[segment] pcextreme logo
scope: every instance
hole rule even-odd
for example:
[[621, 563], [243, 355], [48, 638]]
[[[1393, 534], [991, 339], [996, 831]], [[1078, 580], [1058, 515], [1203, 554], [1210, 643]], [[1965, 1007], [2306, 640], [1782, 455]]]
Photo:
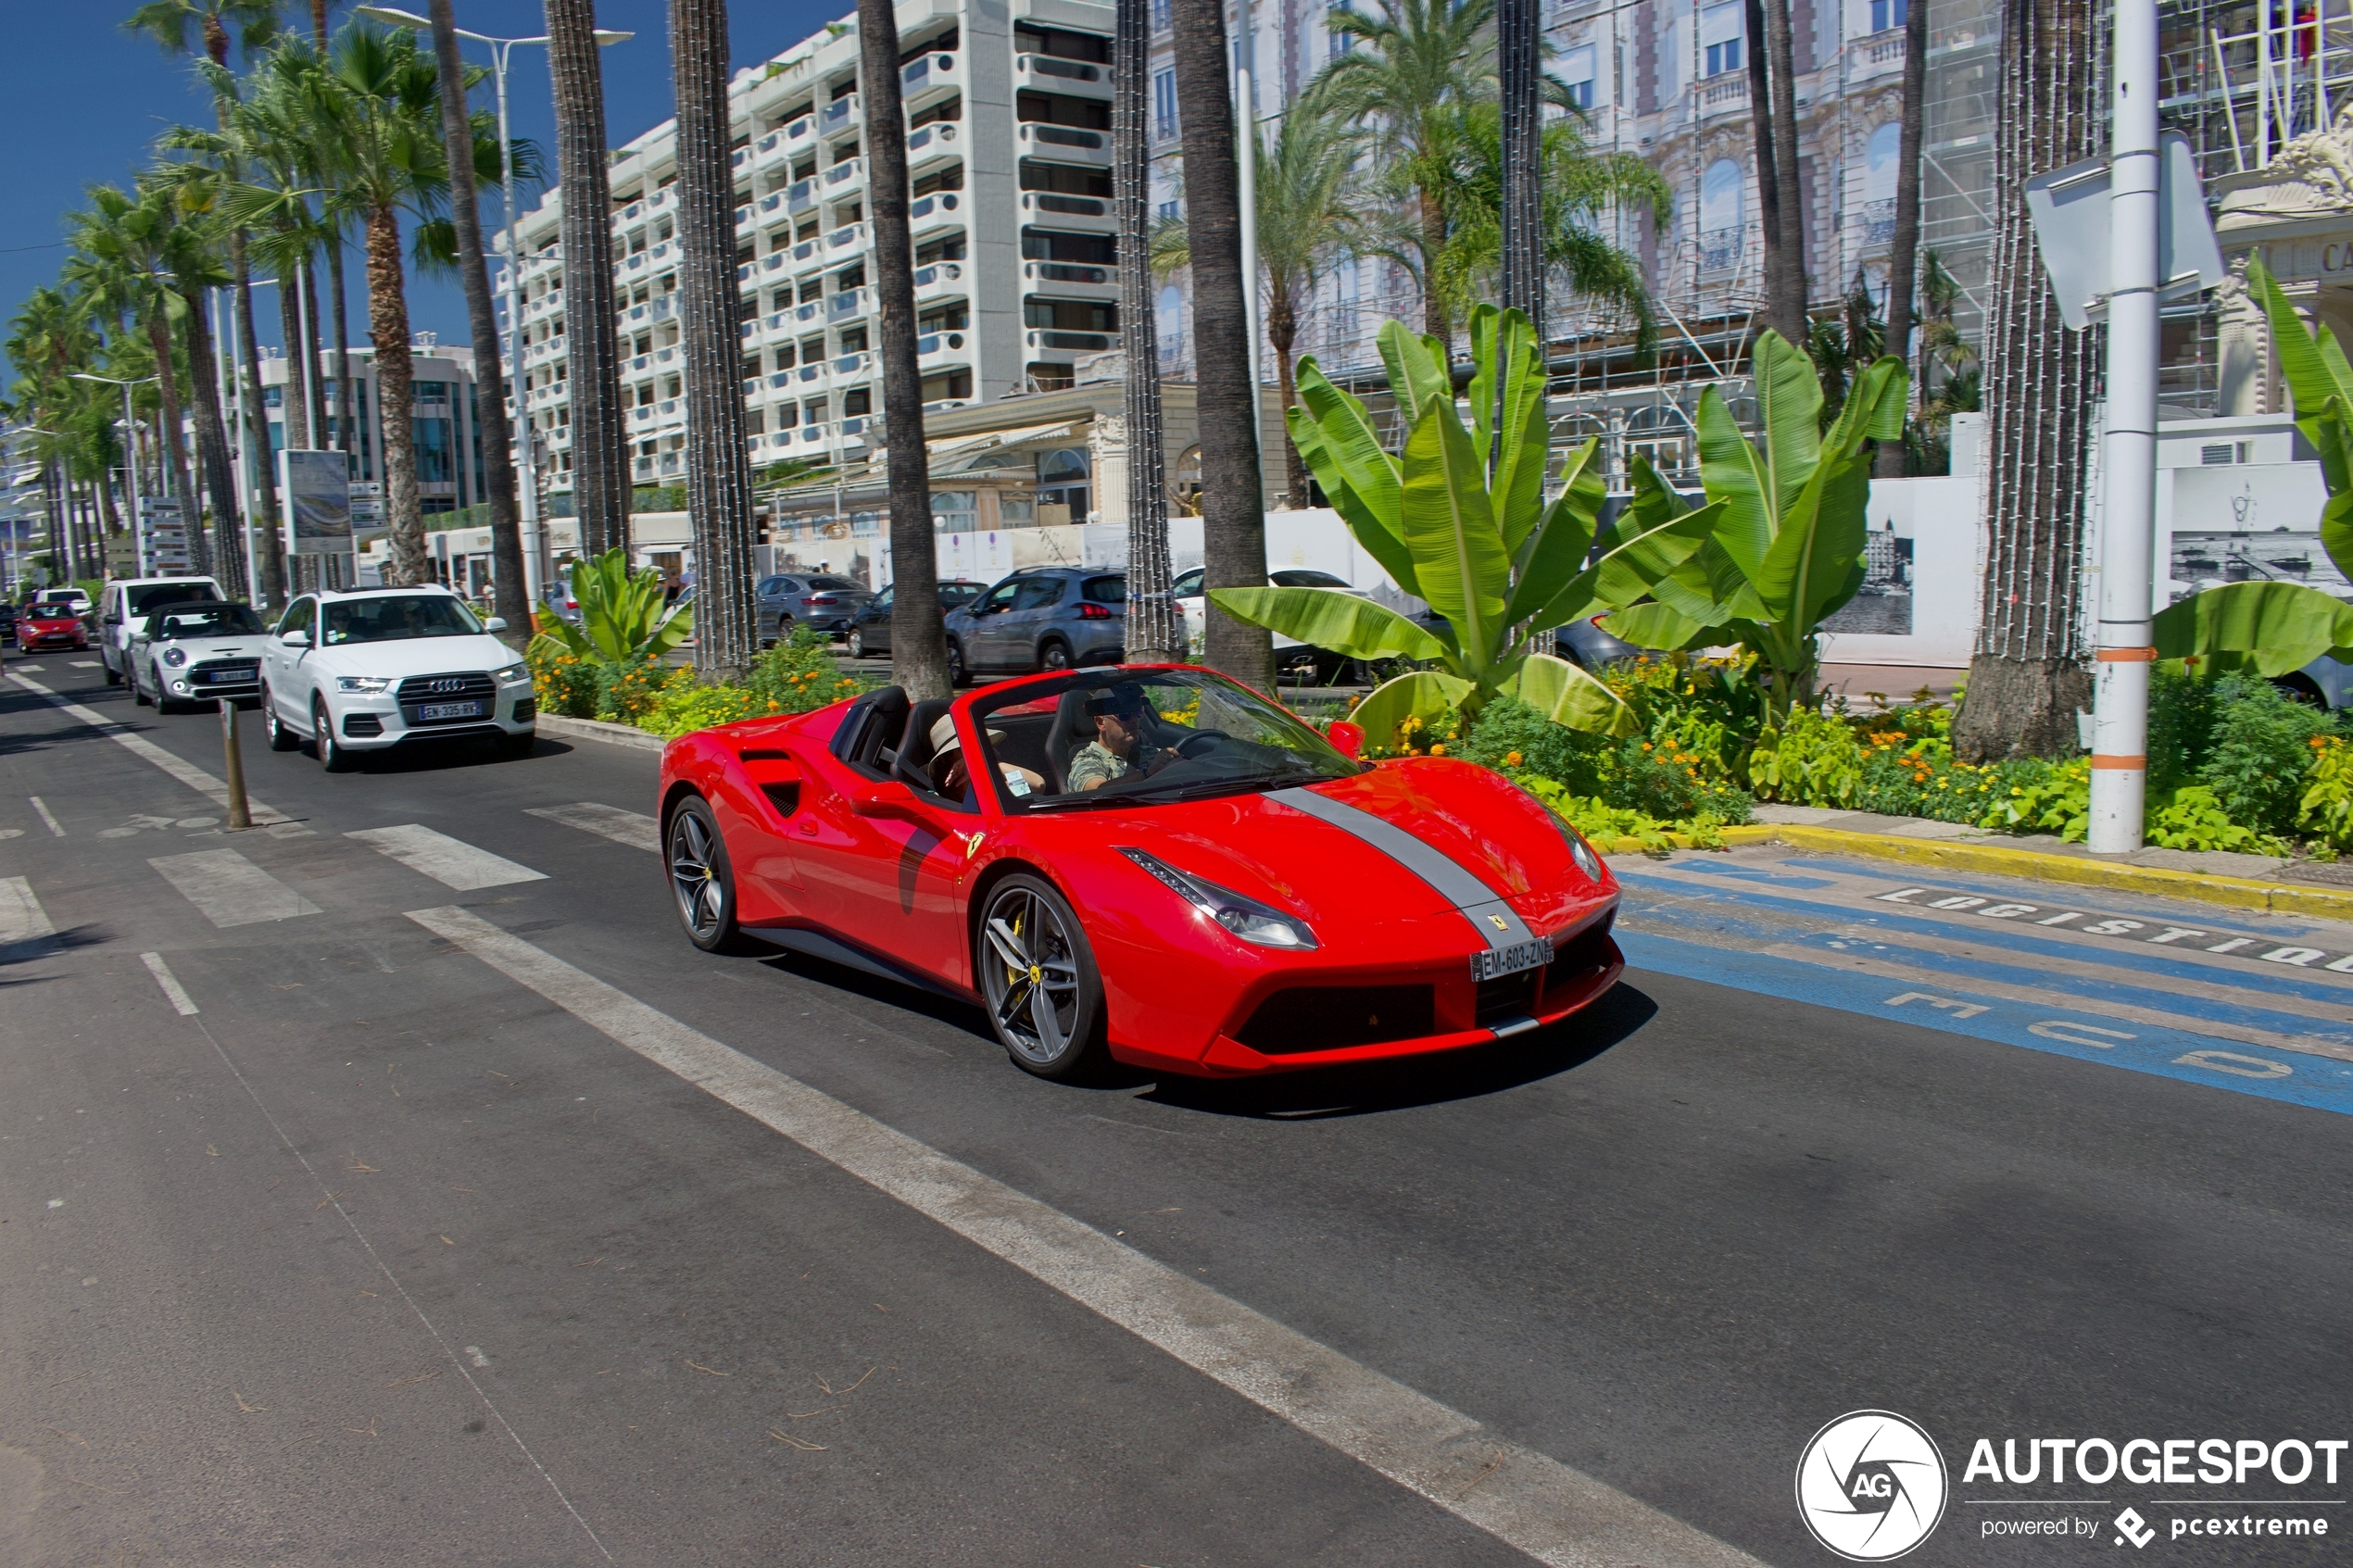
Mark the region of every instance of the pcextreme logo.
[[1796, 1473], [1796, 1498], [1801, 1517], [1820, 1545], [1843, 1559], [1863, 1562], [1885, 1562], [1906, 1555], [1929, 1537], [1944, 1515], [1948, 1495], [1948, 1477], [1941, 1453], [1923, 1427], [1891, 1411], [1866, 1410], [1841, 1416], [1822, 1427], [1805, 1447]]

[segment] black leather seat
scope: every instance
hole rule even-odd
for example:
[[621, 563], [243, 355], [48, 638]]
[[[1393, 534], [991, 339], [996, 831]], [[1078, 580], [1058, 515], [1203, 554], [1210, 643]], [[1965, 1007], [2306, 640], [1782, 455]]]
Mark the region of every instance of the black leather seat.
[[1051, 775], [1049, 783], [1053, 793], [1067, 793], [1069, 766], [1076, 751], [1098, 738], [1096, 721], [1086, 712], [1086, 704], [1095, 691], [1084, 686], [1075, 685], [1063, 694], [1058, 704], [1046, 748]]
[[930, 738], [931, 730], [949, 710], [950, 701], [936, 699], [915, 703], [909, 712], [896, 753], [892, 771], [901, 781], [919, 790], [937, 793], [929, 767], [936, 751]]

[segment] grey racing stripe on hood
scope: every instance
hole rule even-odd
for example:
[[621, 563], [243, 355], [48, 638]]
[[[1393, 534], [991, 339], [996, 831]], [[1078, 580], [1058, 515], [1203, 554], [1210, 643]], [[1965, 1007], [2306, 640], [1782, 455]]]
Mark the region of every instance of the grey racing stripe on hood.
[[1491, 948], [1501, 948], [1536, 939], [1515, 911], [1478, 878], [1443, 852], [1384, 819], [1301, 786], [1268, 793], [1265, 798], [1303, 811], [1385, 853], [1432, 887], [1466, 916]]

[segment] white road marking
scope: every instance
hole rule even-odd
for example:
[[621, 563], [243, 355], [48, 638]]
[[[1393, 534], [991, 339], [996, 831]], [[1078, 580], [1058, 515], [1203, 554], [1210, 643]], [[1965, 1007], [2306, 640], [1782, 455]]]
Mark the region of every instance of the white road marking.
[[70, 667], [80, 669], [100, 668], [100, 660], [69, 660]]
[[67, 835], [66, 831], [40, 797], [27, 797], [42, 820], [55, 836], [63, 837]]
[[25, 877], [0, 878], [0, 944], [10, 944], [53, 935], [54, 928]]
[[227, 928], [321, 913], [319, 908], [233, 849], [220, 849], [150, 859], [149, 863], [219, 928]]
[[38, 664], [19, 665], [19, 670], [28, 672], [45, 672], [45, 666]]
[[149, 951], [141, 955], [142, 961], [157, 981], [167, 997], [181, 1016], [195, 1016], [200, 1010], [173, 974], [161, 956]]
[[612, 841], [651, 852], [659, 852], [658, 822], [652, 817], [597, 803], [585, 802], [562, 807], [526, 809], [528, 814], [609, 838]]
[[458, 891], [470, 891], [547, 878], [545, 874], [416, 823], [349, 833], [344, 836], [374, 847], [378, 851]]
[[1747, 1554], [1591, 1477], [1488, 1431], [1477, 1422], [1239, 1303], [1087, 1225], [703, 1035], [459, 907], [409, 911], [408, 917], [611, 1037], [1326, 1443], [1542, 1562], [1590, 1568], [1611, 1564], [1756, 1566]]
[[[128, 732], [98, 712], [62, 696], [38, 683], [24, 680], [19, 672], [11, 672], [9, 678], [67, 712], [70, 716], [107, 735], [124, 747], [213, 801], [225, 811], [229, 809], [229, 795], [225, 783], [140, 735]], [[248, 795], [251, 820], [256, 825], [284, 824], [291, 819]]]

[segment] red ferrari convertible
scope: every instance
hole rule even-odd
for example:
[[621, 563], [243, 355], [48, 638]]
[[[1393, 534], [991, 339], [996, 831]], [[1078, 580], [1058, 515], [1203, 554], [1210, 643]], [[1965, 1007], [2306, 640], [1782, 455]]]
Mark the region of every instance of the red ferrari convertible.
[[1017, 1065], [1049, 1078], [1078, 1075], [1101, 1055], [1160, 1072], [1227, 1076], [1443, 1050], [1504, 1038], [1567, 1015], [1608, 990], [1623, 966], [1610, 932], [1619, 891], [1593, 849], [1546, 808], [1497, 773], [1445, 758], [1362, 763], [1258, 694], [1198, 667], [1129, 667], [1063, 672], [1004, 683], [948, 701], [912, 702], [894, 686], [808, 715], [741, 721], [682, 736], [663, 752], [660, 823], [678, 912], [697, 947], [717, 951], [744, 935], [981, 1004]]

